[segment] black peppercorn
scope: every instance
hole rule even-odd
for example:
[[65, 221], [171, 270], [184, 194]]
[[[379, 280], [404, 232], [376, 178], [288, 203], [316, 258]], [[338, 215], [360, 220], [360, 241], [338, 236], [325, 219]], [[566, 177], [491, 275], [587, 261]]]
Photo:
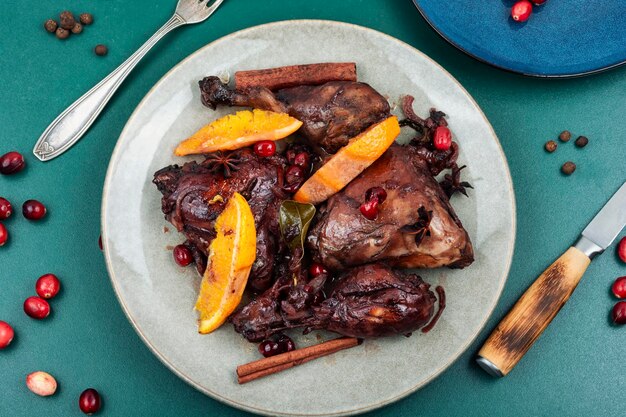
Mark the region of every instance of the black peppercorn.
[[51, 33], [55, 33], [56, 29], [57, 29], [58, 25], [56, 21], [52, 19], [48, 19], [44, 24], [44, 27], [47, 32]]
[[57, 38], [60, 39], [66, 39], [70, 36], [70, 32], [67, 30], [61, 27], [58, 27], [55, 33]]
[[576, 139], [575, 144], [576, 146], [581, 148], [585, 147], [588, 143], [589, 141], [587, 137], [584, 136], [580, 136]]
[[59, 19], [60, 17], [60, 26], [65, 29], [70, 30], [74, 27], [76, 21], [73, 15], [70, 11], [65, 11], [60, 14]]
[[96, 55], [101, 56], [105, 56], [108, 52], [108, 50], [107, 46], [100, 44], [95, 47], [95, 51]]
[[570, 175], [576, 170], [576, 166], [573, 162], [569, 161], [565, 163], [564, 163], [561, 168], [562, 173], [566, 175]]
[[80, 23], [76, 23], [72, 29], [71, 30], [72, 33], [75, 34], [79, 34], [82, 32], [83, 28], [83, 27]]
[[89, 13], [81, 13], [79, 17], [80, 22], [85, 25], [89, 25], [93, 23], [93, 15]]
[[559, 136], [559, 139], [564, 142], [568, 142], [571, 138], [571, 134], [569, 131], [565, 130], [566, 131], [561, 132]]
[[550, 153], [554, 152], [557, 148], [557, 144], [555, 141], [551, 140], [545, 143], [545, 150]]

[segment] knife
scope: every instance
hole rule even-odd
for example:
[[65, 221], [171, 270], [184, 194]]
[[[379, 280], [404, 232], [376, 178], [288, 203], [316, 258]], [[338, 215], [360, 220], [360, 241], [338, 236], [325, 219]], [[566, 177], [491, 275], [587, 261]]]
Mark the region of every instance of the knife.
[[490, 375], [500, 377], [507, 375], [520, 360], [550, 323], [569, 298], [576, 287], [593, 258], [609, 247], [626, 224], [626, 181], [587, 226], [576, 243], [543, 272], [526, 291], [496, 328], [479, 351], [476, 361]]

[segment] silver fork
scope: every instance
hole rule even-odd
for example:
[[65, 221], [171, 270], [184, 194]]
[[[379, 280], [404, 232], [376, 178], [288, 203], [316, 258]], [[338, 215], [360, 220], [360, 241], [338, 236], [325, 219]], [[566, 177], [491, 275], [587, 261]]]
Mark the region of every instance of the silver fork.
[[179, 0], [173, 16], [129, 58], [100, 82], [71, 105], [56, 118], [43, 133], [32, 150], [36, 157], [42, 161], [47, 161], [60, 155], [66, 151], [80, 139], [97, 118], [113, 95], [128, 75], [153, 46], [165, 35], [176, 28], [188, 24], [198, 23], [208, 19], [225, 0]]

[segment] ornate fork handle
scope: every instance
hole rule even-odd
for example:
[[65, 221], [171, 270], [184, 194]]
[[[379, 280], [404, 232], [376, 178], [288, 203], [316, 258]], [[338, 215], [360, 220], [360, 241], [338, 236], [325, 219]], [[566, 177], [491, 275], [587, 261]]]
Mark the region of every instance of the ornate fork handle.
[[113, 95], [132, 70], [149, 51], [161, 38], [174, 29], [187, 23], [182, 17], [176, 13], [129, 58], [95, 86], [73, 103], [50, 124], [36, 143], [33, 151], [36, 157], [42, 161], [50, 160], [60, 155], [80, 139], [97, 118]]

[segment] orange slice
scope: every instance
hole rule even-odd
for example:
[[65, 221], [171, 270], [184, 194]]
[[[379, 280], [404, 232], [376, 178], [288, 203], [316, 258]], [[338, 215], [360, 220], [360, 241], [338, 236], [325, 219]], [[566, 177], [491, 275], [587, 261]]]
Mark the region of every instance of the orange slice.
[[199, 314], [199, 332], [204, 334], [209, 333], [220, 327], [240, 303], [256, 253], [256, 232], [253, 214], [245, 198], [236, 192], [229, 200], [224, 210], [219, 216], [216, 221], [215, 227], [217, 235], [210, 245], [206, 272], [202, 280], [199, 295], [195, 307]]
[[302, 122], [286, 114], [255, 109], [251, 111], [240, 111], [233, 115], [227, 115], [203, 127], [189, 138], [179, 144], [175, 151], [176, 155], [181, 156], [190, 154], [209, 153], [221, 150], [232, 150], [241, 148], [263, 140], [277, 140], [285, 138], [300, 128]]
[[383, 154], [393, 143], [400, 132], [400, 127], [396, 117], [392, 116], [372, 126], [354, 138], [334, 155], [304, 183], [294, 196], [294, 200], [299, 202], [317, 204], [322, 202], [342, 189]]

